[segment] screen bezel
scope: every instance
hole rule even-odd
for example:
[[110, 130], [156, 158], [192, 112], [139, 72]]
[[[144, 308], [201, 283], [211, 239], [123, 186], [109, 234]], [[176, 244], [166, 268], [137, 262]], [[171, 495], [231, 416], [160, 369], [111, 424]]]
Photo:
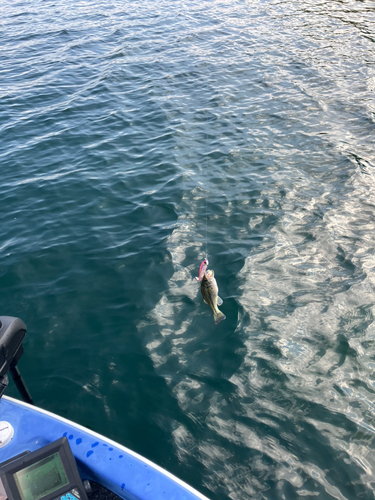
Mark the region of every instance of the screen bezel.
[[66, 437], [62, 437], [40, 449], [23, 456], [10, 462], [9, 461], [2, 466], [0, 465], [0, 477], [2, 481], [9, 500], [22, 500], [19, 490], [14, 477], [14, 474], [27, 467], [34, 464], [55, 453], [59, 454], [62, 464], [64, 468], [69, 482], [56, 490], [40, 498], [39, 500], [51, 500], [69, 491], [74, 488], [78, 488], [81, 495], [81, 500], [87, 500], [87, 496], [77, 469], [75, 459], [71, 451], [69, 443]]

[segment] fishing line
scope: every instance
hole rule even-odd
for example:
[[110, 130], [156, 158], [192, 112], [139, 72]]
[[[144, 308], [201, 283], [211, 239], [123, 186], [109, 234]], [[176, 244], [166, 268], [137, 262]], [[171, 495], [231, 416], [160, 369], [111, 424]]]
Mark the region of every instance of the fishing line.
[[208, 236], [207, 238], [208, 230], [208, 219], [207, 202], [207, 193], [206, 196], [206, 228], [206, 256], [205, 256], [208, 261]]

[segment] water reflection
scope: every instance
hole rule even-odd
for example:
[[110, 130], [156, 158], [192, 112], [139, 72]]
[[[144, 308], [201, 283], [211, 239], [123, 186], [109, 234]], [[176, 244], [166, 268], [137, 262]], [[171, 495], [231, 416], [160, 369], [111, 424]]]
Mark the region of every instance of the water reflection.
[[[24, 4], [12, 3], [2, 17], [7, 52], [3, 59], [3, 139], [0, 150], [5, 172], [3, 200], [9, 213], [3, 259], [5, 283], [4, 303], [37, 312], [50, 326], [34, 345], [35, 357], [48, 353], [48, 366], [54, 371], [63, 351], [70, 371], [54, 378], [63, 386], [67, 381], [79, 396], [76, 411], [90, 422], [101, 413], [103, 428], [126, 428], [120, 438], [132, 439], [140, 452], [147, 451], [214, 499], [323, 497], [328, 498], [372, 498], [374, 486], [374, 440], [375, 238], [374, 73], [375, 10], [373, 1], [236, 1], [148, 2], [78, 3], [74, 11], [63, 1], [52, 20], [53, 5], [35, 12], [24, 12]], [[226, 320], [216, 327], [193, 278], [207, 252], [220, 288]], [[64, 327], [68, 310], [70, 322], [82, 324], [82, 336], [68, 350]], [[88, 377], [79, 370], [82, 356], [91, 360]], [[92, 348], [93, 330], [100, 338]], [[104, 349], [101, 337], [110, 332]]]
[[[225, 491], [229, 499], [277, 492], [282, 497], [292, 487], [296, 495], [350, 498], [359, 491], [368, 496], [374, 481], [373, 441], [374, 437], [373, 373], [374, 301], [373, 285], [374, 273], [375, 223], [371, 214], [374, 203], [374, 158], [369, 139], [373, 131], [372, 121], [366, 121], [372, 105], [367, 94], [373, 77], [366, 66], [359, 66], [350, 53], [369, 54], [368, 35], [372, 28], [372, 6], [321, 2], [299, 5], [290, 2], [266, 6], [276, 25], [284, 28], [272, 34], [280, 40], [298, 34], [298, 42], [283, 53], [277, 51], [263, 56], [260, 64], [268, 67], [267, 57], [273, 57], [273, 73], [262, 73], [261, 85], [268, 89], [246, 98], [250, 140], [260, 148], [250, 151], [232, 144], [225, 133], [226, 151], [218, 145], [210, 151], [221, 151], [223, 161], [210, 153], [191, 165], [200, 152], [186, 154], [192, 139], [203, 131], [199, 124], [178, 140], [179, 165], [189, 164], [182, 187], [184, 191], [178, 226], [166, 243], [176, 269], [156, 307], [139, 327], [157, 371], [165, 378], [190, 424], [179, 422], [172, 434], [178, 459], [185, 462], [192, 453], [206, 469], [204, 484], [218, 495]], [[237, 345], [221, 356], [236, 355], [236, 361], [223, 377], [219, 358], [204, 366], [197, 364], [202, 351], [210, 351], [220, 330], [207, 337], [207, 347], [202, 348], [206, 318], [193, 277], [205, 252], [202, 183], [209, 196], [209, 233], [216, 235], [210, 250], [227, 271], [222, 274], [224, 282], [235, 251], [241, 264], [229, 286], [223, 283], [227, 296], [235, 300], [226, 304], [236, 316], [236, 324], [226, 324], [226, 333], [235, 336]], [[232, 95], [222, 106], [220, 130], [232, 110], [240, 111]], [[212, 176], [202, 181], [202, 173], [210, 171], [204, 164], [217, 168], [226, 176], [225, 187]], [[217, 381], [228, 384], [226, 392], [216, 389]], [[350, 77], [355, 66], [359, 80]]]

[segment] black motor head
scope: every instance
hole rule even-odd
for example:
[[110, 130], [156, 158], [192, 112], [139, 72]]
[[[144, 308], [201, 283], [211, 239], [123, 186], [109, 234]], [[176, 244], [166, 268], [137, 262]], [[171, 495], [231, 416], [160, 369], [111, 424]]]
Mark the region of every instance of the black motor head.
[[16, 365], [18, 362], [23, 352], [22, 342], [26, 334], [26, 325], [21, 319], [7, 316], [0, 316], [0, 376], [4, 376], [8, 371], [11, 364]]
[[3, 394], [8, 384], [8, 378], [7, 374], [9, 370], [17, 370], [16, 366], [23, 353], [23, 349], [22, 342], [26, 333], [26, 326], [24, 322], [18, 318], [5, 316], [0, 316], [0, 399]]

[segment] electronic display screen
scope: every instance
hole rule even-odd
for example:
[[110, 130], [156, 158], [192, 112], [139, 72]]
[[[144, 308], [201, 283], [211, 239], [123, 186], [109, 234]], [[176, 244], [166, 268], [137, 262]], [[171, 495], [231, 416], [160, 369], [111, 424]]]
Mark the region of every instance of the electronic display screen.
[[66, 471], [58, 452], [56, 452], [25, 468], [14, 473], [14, 478], [22, 500], [38, 500], [48, 494], [53, 492], [62, 487], [69, 484], [69, 482]]

